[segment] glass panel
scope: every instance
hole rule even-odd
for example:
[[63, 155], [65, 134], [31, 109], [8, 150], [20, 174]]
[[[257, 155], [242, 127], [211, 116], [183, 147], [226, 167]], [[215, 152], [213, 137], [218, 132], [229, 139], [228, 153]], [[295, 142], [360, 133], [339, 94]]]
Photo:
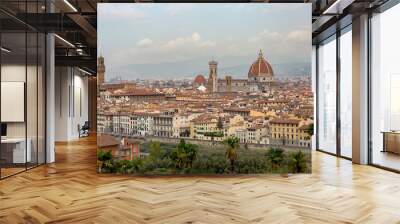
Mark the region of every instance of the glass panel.
[[335, 36], [329, 41], [319, 46], [318, 51], [318, 65], [319, 63], [318, 72], [318, 127], [319, 125], [318, 134], [318, 146], [320, 150], [326, 151], [332, 153], [336, 153], [336, 43]]
[[341, 148], [341, 155], [347, 157], [352, 158], [352, 34], [351, 30], [341, 35], [340, 40], [340, 98], [340, 109], [341, 131]]
[[26, 84], [27, 92], [26, 97], [27, 109], [27, 151], [31, 150], [30, 157], [31, 155], [30, 162], [27, 164], [28, 168], [33, 167], [37, 165], [38, 156], [37, 147], [37, 126], [38, 128], [37, 119], [37, 82], [38, 66], [37, 68], [38, 59], [37, 55], [38, 51], [37, 47], [38, 43], [38, 37], [36, 32], [30, 32], [26, 34], [28, 39], [27, 44], [27, 54], [27, 80]]
[[393, 27], [398, 27], [398, 22], [400, 19], [400, 5], [397, 5], [392, 8], [382, 13], [377, 15], [372, 18], [372, 73], [371, 83], [372, 93], [371, 105], [372, 137], [372, 163], [393, 169], [400, 170], [400, 105], [398, 97], [400, 94], [400, 64], [398, 58], [398, 53], [400, 50], [400, 33]]
[[[317, 66], [317, 49], [315, 45], [313, 45], [312, 48], [312, 70], [311, 68], [312, 76], [312, 84], [313, 98], [313, 102], [314, 108], [317, 108], [316, 107], [316, 82], [317, 70], [316, 72]], [[316, 141], [315, 137], [316, 129], [316, 125], [314, 125], [314, 134], [312, 137], [312, 150], [316, 150]], [[317, 110], [315, 109], [314, 109], [313, 114], [314, 112], [313, 117], [316, 118], [316, 114]]]
[[38, 37], [39, 37], [38, 54], [38, 105], [38, 163], [41, 164], [45, 163], [45, 61], [46, 57], [45, 50], [45, 35], [40, 33]]
[[26, 151], [26, 137], [25, 102], [26, 80], [26, 34], [21, 32], [22, 33], [1, 33], [1, 43], [3, 48], [8, 50], [1, 50], [2, 57], [1, 58], [1, 119], [2, 127], [1, 152], [2, 177], [8, 176], [25, 170], [26, 161], [30, 162], [31, 156], [31, 151]]
[[[38, 141], [38, 164], [44, 164], [46, 161], [46, 147], [45, 140], [46, 142], [45, 136], [46, 112], [45, 103], [46, 95], [45, 97], [46, 91], [45, 92], [46, 83], [45, 85], [46, 79], [45, 69], [46, 63], [46, 37], [44, 33], [39, 33], [38, 38], [38, 75], [37, 79], [38, 85], [38, 106], [37, 104], [38, 109], [37, 114], [38, 112], [38, 137], [37, 135]], [[46, 0], [39, 0], [38, 3], [38, 13], [46, 13]]]
[[[37, 116], [38, 110], [37, 106], [38, 90], [37, 84], [38, 68], [38, 35], [36, 31], [28, 29], [27, 32], [27, 63], [26, 98], [27, 124], [27, 150], [31, 151], [30, 156], [31, 156], [30, 160], [27, 164], [28, 169], [29, 168], [37, 166], [38, 161], [38, 141], [37, 137], [38, 127], [38, 121]], [[26, 13], [38, 13], [38, 4], [36, 0], [31, 2], [27, 2]], [[35, 20], [31, 18], [32, 22], [38, 22], [32, 20]]]
[[[45, 58], [45, 35], [29, 28], [25, 24], [6, 15], [0, 12], [1, 50], [1, 58], [0, 62], [1, 68], [1, 106], [2, 138], [0, 150], [0, 177], [3, 178], [35, 166], [39, 163], [45, 163], [45, 157], [45, 76], [44, 72]], [[39, 1], [1, 1], [0, 6], [15, 14], [20, 13], [43, 13], [45, 9], [45, 0]]]

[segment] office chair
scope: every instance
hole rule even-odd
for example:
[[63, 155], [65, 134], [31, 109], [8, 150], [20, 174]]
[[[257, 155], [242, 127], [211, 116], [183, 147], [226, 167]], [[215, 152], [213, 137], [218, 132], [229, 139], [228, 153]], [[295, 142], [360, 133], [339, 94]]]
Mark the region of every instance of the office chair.
[[80, 128], [79, 133], [79, 137], [87, 137], [89, 134], [90, 125], [89, 127], [89, 121], [85, 121], [84, 125]]

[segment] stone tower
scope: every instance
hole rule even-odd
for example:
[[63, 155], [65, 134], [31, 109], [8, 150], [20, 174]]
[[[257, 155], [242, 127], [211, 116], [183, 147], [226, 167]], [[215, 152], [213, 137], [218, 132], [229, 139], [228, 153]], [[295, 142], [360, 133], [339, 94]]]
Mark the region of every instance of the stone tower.
[[219, 91], [217, 89], [218, 84], [217, 75], [217, 64], [219, 64], [215, 61], [213, 60], [209, 62], [209, 71], [208, 86], [208, 90], [211, 94], [212, 93]]
[[104, 57], [100, 56], [101, 57], [98, 57], [97, 74], [97, 85], [102, 85], [104, 83], [105, 67], [104, 61]]
[[232, 78], [231, 76], [227, 76], [225, 77], [226, 83], [226, 90], [224, 91], [228, 92], [232, 92]]

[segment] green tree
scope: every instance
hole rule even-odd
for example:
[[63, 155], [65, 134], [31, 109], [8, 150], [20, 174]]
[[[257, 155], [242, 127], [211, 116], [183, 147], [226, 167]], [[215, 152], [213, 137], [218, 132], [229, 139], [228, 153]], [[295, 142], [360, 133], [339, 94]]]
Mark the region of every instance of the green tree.
[[267, 151], [266, 156], [268, 160], [271, 164], [271, 168], [274, 170], [280, 168], [285, 159], [284, 150], [280, 148], [271, 148]]
[[160, 142], [156, 141], [152, 142], [151, 141], [149, 148], [149, 157], [153, 160], [162, 159], [165, 155], [165, 150], [161, 148]]
[[223, 129], [223, 122], [221, 117], [218, 118], [217, 127], [220, 131], [221, 130]]
[[308, 125], [306, 129], [306, 133], [308, 134], [308, 139], [312, 138], [311, 137], [314, 133], [314, 124], [312, 123]]
[[225, 155], [226, 157], [230, 162], [231, 173], [233, 173], [235, 169], [235, 162], [237, 158], [237, 150], [239, 147], [239, 138], [235, 137], [231, 136], [233, 137], [229, 137], [223, 141], [223, 144], [227, 146], [226, 152]]
[[176, 167], [181, 168], [179, 169], [186, 168], [191, 168], [194, 161], [197, 158], [198, 146], [194, 144], [188, 143], [186, 143], [184, 139], [181, 139], [175, 150], [173, 150], [171, 154], [171, 158], [175, 163]]
[[301, 151], [300, 150], [297, 152], [289, 154], [288, 159], [288, 167], [291, 173], [302, 173], [307, 171], [307, 160], [305, 154]]
[[99, 170], [98, 171], [99, 173], [103, 171], [101, 170], [107, 167], [110, 167], [110, 163], [111, 165], [112, 163], [113, 158], [111, 150], [107, 151], [105, 151], [101, 149], [99, 149], [97, 153], [98, 167]]

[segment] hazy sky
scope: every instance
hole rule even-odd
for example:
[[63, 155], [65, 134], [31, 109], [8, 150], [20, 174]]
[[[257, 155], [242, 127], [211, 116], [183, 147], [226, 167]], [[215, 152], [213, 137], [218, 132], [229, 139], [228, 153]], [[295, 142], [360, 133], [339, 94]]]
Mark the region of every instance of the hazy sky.
[[231, 3], [209, 4], [161, 4], [143, 3], [139, 4], [131, 3], [104, 3], [98, 5], [98, 53], [105, 57], [106, 69], [106, 76], [110, 77], [118, 75], [134, 79], [146, 76], [151, 78], [174, 77], [178, 75], [190, 75], [190, 71], [196, 72], [208, 69], [208, 62], [212, 57], [219, 62], [219, 67], [231, 67], [250, 64], [257, 59], [259, 49], [263, 50], [265, 58], [272, 64], [300, 62], [309, 63], [311, 59], [311, 4], [274, 4], [254, 3], [235, 4]]

